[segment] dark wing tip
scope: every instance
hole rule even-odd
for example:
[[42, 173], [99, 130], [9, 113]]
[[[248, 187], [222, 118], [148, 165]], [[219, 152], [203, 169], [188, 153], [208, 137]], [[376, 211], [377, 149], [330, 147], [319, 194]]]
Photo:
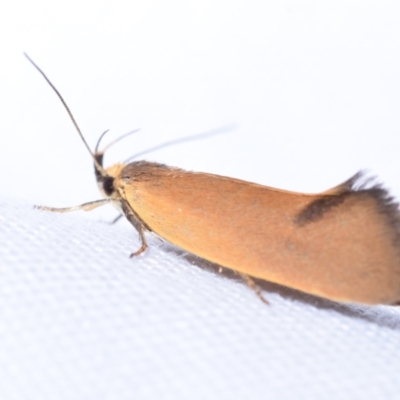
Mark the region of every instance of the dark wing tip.
[[362, 194], [372, 197], [377, 203], [379, 212], [387, 217], [390, 223], [395, 229], [399, 237], [400, 244], [400, 217], [399, 204], [391, 194], [381, 184], [376, 182], [376, 178], [372, 176], [368, 176], [365, 171], [359, 171], [349, 179], [336, 187], [323, 193], [317, 198], [305, 207], [296, 217], [295, 222], [299, 225], [304, 225], [319, 220], [328, 212], [340, 204], [348, 197], [355, 194]]

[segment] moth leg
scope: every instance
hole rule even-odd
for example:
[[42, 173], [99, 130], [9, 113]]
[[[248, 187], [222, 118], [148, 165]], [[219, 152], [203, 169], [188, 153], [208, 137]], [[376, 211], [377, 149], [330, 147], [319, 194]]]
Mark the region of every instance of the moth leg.
[[141, 243], [141, 247], [135, 252], [130, 255], [130, 258], [137, 256], [144, 252], [147, 248], [148, 246], [145, 235], [145, 230], [142, 225], [137, 228]]
[[123, 214], [120, 214], [110, 222], [110, 225], [112, 225], [116, 223], [118, 221], [123, 217]]
[[249, 288], [253, 290], [262, 302], [266, 304], [270, 304], [269, 303], [263, 296], [260, 288], [253, 279], [248, 275], [241, 272], [237, 272], [237, 273], [244, 281], [249, 287]]
[[62, 208], [56, 208], [44, 206], [34, 206], [34, 208], [47, 211], [64, 213], [65, 212], [69, 212], [81, 210], [86, 211], [90, 211], [96, 208], [104, 205], [109, 203], [111, 199], [101, 199], [103, 200], [99, 200], [82, 204], [82, 205], [70, 207]]
[[137, 256], [141, 254], [146, 250], [148, 246], [147, 241], [145, 235], [146, 227], [139, 217], [132, 208], [127, 201], [123, 201], [121, 204], [123, 212], [128, 220], [134, 227], [138, 232], [141, 243], [141, 247], [135, 252], [130, 255], [131, 258]]

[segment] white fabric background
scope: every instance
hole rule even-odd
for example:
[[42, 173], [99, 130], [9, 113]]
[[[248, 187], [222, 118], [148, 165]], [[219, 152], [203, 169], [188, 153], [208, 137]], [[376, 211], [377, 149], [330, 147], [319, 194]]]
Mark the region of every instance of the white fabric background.
[[55, 95], [22, 55], [25, 50], [44, 69], [68, 102], [91, 147], [105, 129], [111, 128], [109, 140], [137, 127], [142, 130], [107, 153], [107, 165], [161, 142], [236, 124], [229, 132], [206, 140], [184, 144], [153, 153], [145, 158], [183, 168], [230, 176], [285, 189], [315, 193], [338, 184], [362, 168], [370, 169], [400, 199], [400, 138], [400, 4], [390, 1], [236, 1], [218, 0], [194, 2], [70, 0], [67, 5], [46, 0], [18, 0], [0, 5], [1, 64], [0, 71], [0, 271], [0, 395], [6, 399], [289, 399], [399, 399], [399, 310], [394, 307], [367, 307], [338, 305], [267, 283], [262, 286], [271, 306], [265, 306], [242, 282], [180, 252], [152, 237], [147, 255], [131, 261], [128, 256], [139, 245], [134, 230], [125, 221], [113, 226], [104, 223], [116, 214], [106, 208], [88, 213], [57, 215], [34, 210], [31, 205], [70, 206], [99, 198], [89, 157]]
[[272, 285], [266, 285], [264, 294], [272, 304], [266, 306], [242, 283], [214, 272], [200, 261], [192, 263], [179, 256], [155, 239], [150, 240], [151, 248], [146, 256], [131, 260], [127, 255], [139, 244], [132, 229], [83, 219], [80, 215], [58, 215], [32, 209], [31, 205], [8, 200], [1, 201], [0, 358], [0, 389], [4, 399], [239, 399], [397, 399], [399, 391], [400, 347], [400, 311], [394, 307], [367, 307], [339, 305]]

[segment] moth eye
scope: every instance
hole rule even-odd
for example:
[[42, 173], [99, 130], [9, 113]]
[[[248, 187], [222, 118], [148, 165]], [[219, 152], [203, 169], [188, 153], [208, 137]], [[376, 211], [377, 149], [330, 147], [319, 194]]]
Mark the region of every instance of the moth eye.
[[112, 177], [105, 177], [103, 181], [103, 187], [104, 193], [108, 196], [110, 196], [114, 191], [114, 185], [113, 187], [114, 182], [114, 178]]

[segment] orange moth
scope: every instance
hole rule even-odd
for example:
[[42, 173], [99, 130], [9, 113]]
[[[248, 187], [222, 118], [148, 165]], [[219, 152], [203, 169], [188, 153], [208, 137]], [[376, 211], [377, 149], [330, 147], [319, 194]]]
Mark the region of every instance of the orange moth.
[[96, 179], [104, 199], [69, 208], [38, 207], [44, 210], [62, 212], [93, 209], [106, 204], [112, 204], [124, 214], [138, 232], [142, 246], [130, 256], [141, 254], [147, 247], [145, 232], [153, 232], [176, 246], [219, 265], [237, 272], [263, 298], [252, 278], [262, 279], [335, 301], [375, 304], [394, 304], [400, 301], [400, 216], [398, 205], [380, 185], [367, 185], [359, 173], [340, 185], [319, 194], [303, 194], [273, 188], [232, 178], [205, 173], [190, 172], [156, 163], [144, 161], [116, 164], [107, 168], [103, 167], [103, 151], [91, 151], [63, 98], [37, 65], [27, 56], [55, 91], [64, 105], [85, 145], [93, 157]]

